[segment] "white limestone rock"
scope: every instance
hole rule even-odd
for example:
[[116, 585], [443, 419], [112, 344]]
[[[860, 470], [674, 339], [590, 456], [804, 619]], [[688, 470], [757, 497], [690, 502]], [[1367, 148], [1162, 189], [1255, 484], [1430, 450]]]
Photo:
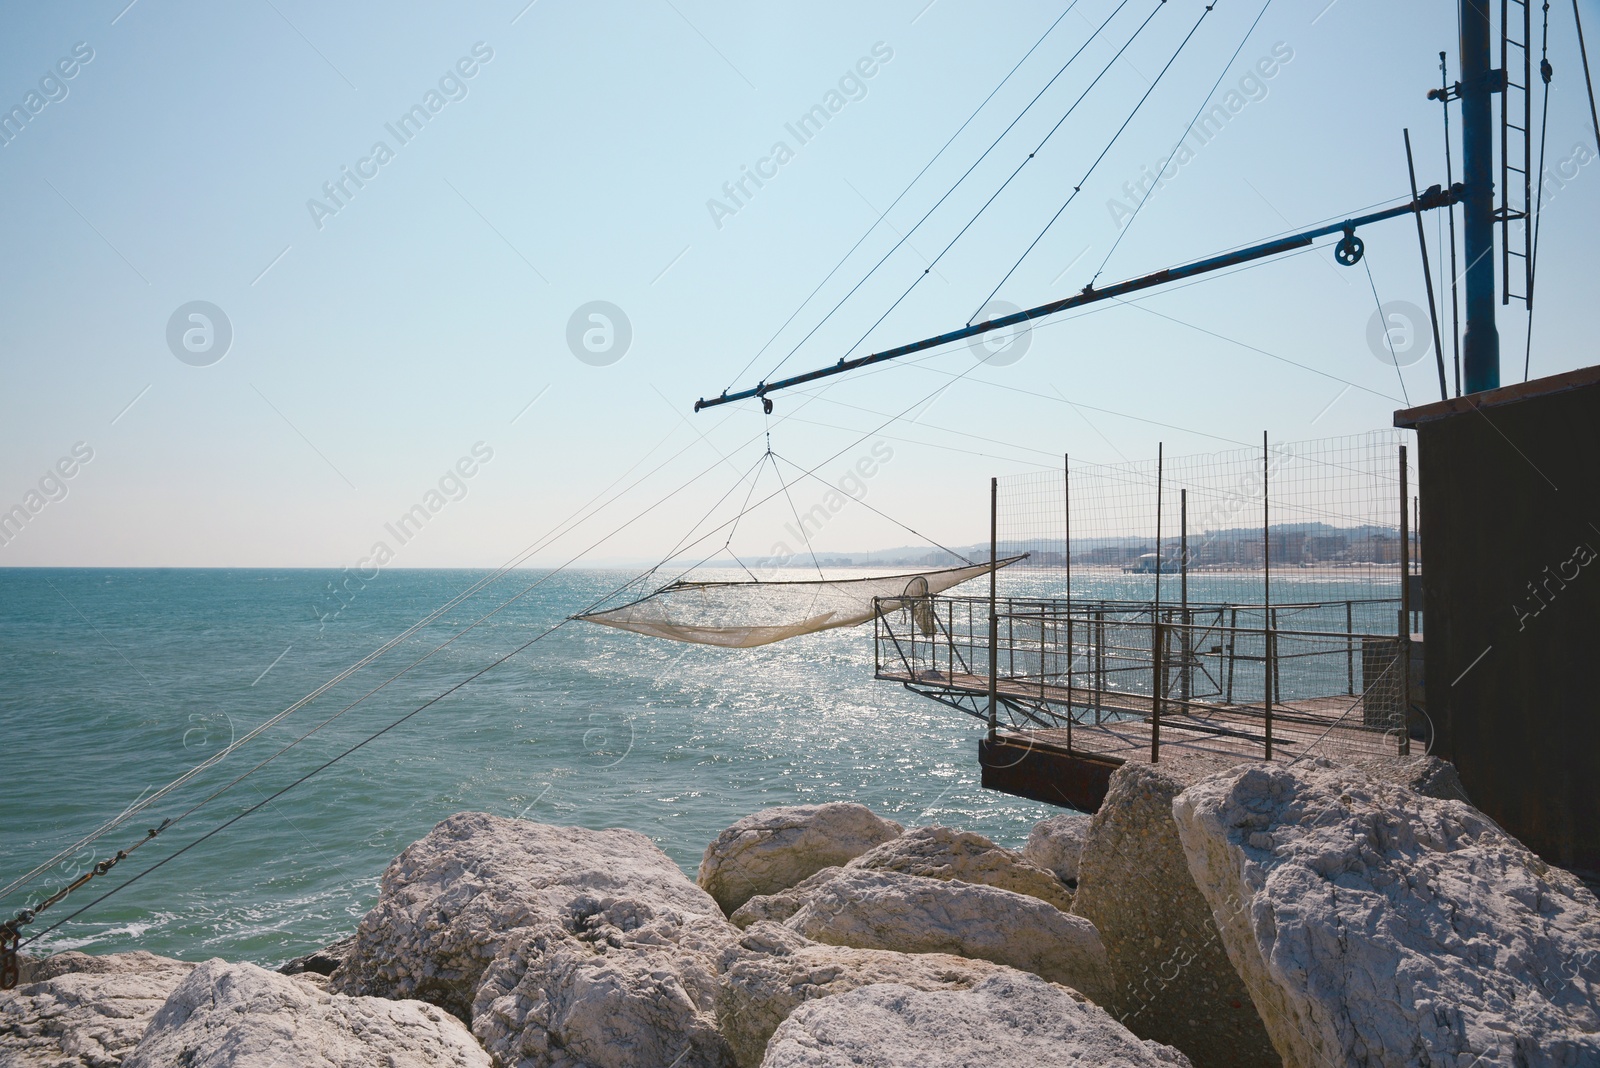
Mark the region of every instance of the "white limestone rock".
[[1174, 814], [1190, 868], [1210, 903], [1230, 955], [1258, 1006], [1285, 1065], [1474, 1066], [1481, 1068], [1600, 1064], [1600, 903], [1573, 875], [1547, 865], [1480, 813], [1461, 802], [1429, 798], [1355, 770], [1323, 765], [1248, 765], [1189, 787], [1174, 802]]
[[141, 1041], [122, 1063], [122, 1068], [279, 1068], [307, 1066], [327, 1068], [489, 1068], [491, 1061], [460, 1021], [435, 1006], [418, 1001], [346, 996], [321, 991], [311, 984], [254, 966], [213, 960], [197, 966], [156, 1013]]
[[379, 901], [359, 925], [353, 949], [331, 977], [331, 987], [339, 993], [425, 999], [467, 1020], [482, 975], [512, 933], [525, 927], [567, 926], [618, 901], [628, 900], [653, 909], [720, 917], [716, 903], [685, 877], [679, 868], [647, 838], [630, 830], [560, 827], [469, 812], [447, 818], [393, 861], [382, 878]]
[[473, 1031], [499, 1064], [530, 1068], [647, 1068], [671, 1064], [679, 1068], [731, 1068], [734, 1059], [719, 1031], [715, 1012], [718, 956], [732, 945], [739, 932], [721, 917], [656, 911], [630, 900], [584, 916], [573, 930], [553, 925], [518, 930], [484, 974], [473, 1008]]
[[831, 865], [817, 872], [791, 887], [769, 895], [759, 895], [752, 897], [729, 915], [730, 921], [737, 927], [743, 929], [762, 921], [781, 923], [787, 920], [802, 908], [811, 898], [812, 894], [846, 869]]
[[1111, 981], [1105, 949], [1093, 923], [1029, 896], [991, 886], [908, 875], [899, 872], [845, 869], [824, 885], [785, 924], [813, 941], [834, 945], [912, 953], [944, 953], [1006, 965], [1079, 990], [1093, 999], [1105, 998]]
[[285, 963], [277, 969], [280, 974], [295, 976], [302, 975], [325, 977], [330, 976], [348, 957], [355, 945], [355, 935], [350, 935], [336, 941], [305, 955], [293, 958]]
[[149, 1022], [195, 965], [140, 951], [97, 956], [70, 951], [45, 958], [21, 957], [20, 982], [15, 990], [0, 993], [0, 1064], [10, 1068], [115, 1068], [138, 1042]]
[[1093, 922], [1105, 944], [1115, 984], [1109, 997], [1100, 1003], [1136, 1035], [1181, 1049], [1198, 1068], [1278, 1068], [1282, 1064], [1243, 982], [1231, 964], [1208, 905], [1191, 875], [1172, 814], [1172, 800], [1187, 786], [1213, 770], [1164, 761], [1159, 766], [1128, 762], [1112, 775], [1106, 797], [1093, 819], [1081, 858], [1074, 911]]
[[999, 846], [979, 833], [933, 826], [914, 829], [854, 859], [847, 866], [854, 869], [893, 871], [936, 879], [959, 879], [966, 882], [993, 886], [1034, 897], [1069, 912], [1072, 906], [1072, 892], [1052, 873], [1029, 862], [1018, 853]]
[[741, 1068], [759, 1066], [772, 1033], [801, 1004], [870, 984], [892, 982], [921, 990], [966, 989], [991, 976], [1010, 971], [992, 963], [941, 954], [908, 954], [814, 944], [786, 927], [763, 922], [748, 927], [739, 942], [724, 953], [720, 963], [722, 982], [716, 1003], [720, 1028]]
[[1036, 825], [1022, 851], [1023, 858], [1036, 866], [1051, 872], [1066, 883], [1075, 884], [1078, 877], [1079, 863], [1092, 818], [1089, 814], [1069, 812], [1045, 820]]
[[863, 805], [852, 803], [831, 803], [771, 808], [743, 818], [724, 830], [705, 850], [696, 882], [715, 898], [725, 914], [731, 914], [753, 896], [773, 894], [786, 889], [826, 867], [841, 865], [874, 847], [898, 837], [903, 829], [899, 824], [880, 818]]
[[1454, 800], [1471, 803], [1454, 765], [1438, 757], [1430, 755], [1390, 756], [1362, 761], [1355, 766], [1372, 777], [1391, 782], [1426, 796], [1444, 800]]
[[1035, 976], [1007, 971], [988, 978], [969, 989], [923, 990], [896, 983], [871, 984], [802, 1005], [776, 1030], [761, 1064], [765, 1068], [970, 1068], [974, 1066], [1113, 1065], [1128, 1068], [1190, 1068], [1189, 1061], [1178, 1051], [1139, 1039], [1102, 1010]]

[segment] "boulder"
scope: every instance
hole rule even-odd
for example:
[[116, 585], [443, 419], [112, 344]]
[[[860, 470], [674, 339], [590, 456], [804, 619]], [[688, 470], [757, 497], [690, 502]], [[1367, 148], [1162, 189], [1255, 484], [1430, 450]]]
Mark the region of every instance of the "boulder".
[[1190, 787], [1177, 798], [1173, 809], [1190, 868], [1214, 912], [1230, 957], [1245, 979], [1285, 1064], [1297, 1068], [1330, 1064], [1524, 1066], [1600, 1064], [1600, 904], [1574, 875], [1548, 865], [1464, 802], [1433, 799], [1354, 769], [1323, 764], [1248, 765]]
[[775, 1031], [761, 1068], [961, 1068], [978, 1065], [1114, 1065], [1127, 1068], [1189, 1068], [1189, 1061], [1175, 1050], [1139, 1039], [1103, 1010], [1035, 976], [1009, 972], [987, 978], [969, 989], [920, 990], [898, 983], [872, 984], [802, 1005]]
[[759, 1066], [772, 1033], [801, 1004], [874, 983], [896, 983], [920, 990], [966, 989], [991, 976], [1010, 971], [992, 963], [941, 954], [909, 954], [813, 944], [794, 931], [769, 923], [756, 923], [746, 930], [738, 943], [726, 950], [721, 960], [722, 982], [716, 1003], [720, 1028], [741, 1068]]
[[698, 872], [698, 884], [714, 897], [725, 913], [729, 915], [753, 896], [772, 894], [788, 888], [825, 867], [841, 865], [872, 848], [899, 836], [903, 829], [899, 824], [880, 818], [864, 806], [852, 802], [770, 808], [743, 818], [726, 829], [707, 847]]
[[846, 869], [815, 892], [811, 898], [785, 925], [814, 941], [831, 945], [914, 953], [944, 953], [1006, 965], [1079, 990], [1094, 1000], [1107, 996], [1110, 978], [1105, 949], [1092, 923], [1032, 897], [999, 888], [956, 880], [937, 880], [895, 872]]
[[182, 981], [152, 1019], [141, 1041], [122, 1063], [122, 1068], [172, 1068], [183, 1064], [213, 1068], [270, 1068], [293, 1065], [341, 1068], [489, 1068], [490, 1060], [461, 1022], [432, 1005], [413, 1000], [400, 1001], [333, 994], [257, 966], [212, 960], [198, 966]]
[[356, 939], [353, 934], [305, 955], [291, 959], [276, 970], [282, 975], [314, 975], [328, 977], [344, 962], [354, 948]]
[[1182, 1049], [1199, 1068], [1276, 1068], [1281, 1062], [1243, 982], [1232, 966], [1206, 900], [1191, 877], [1172, 813], [1172, 800], [1195, 778], [1211, 772], [1165, 761], [1158, 765], [1128, 762], [1112, 774], [1106, 798], [1093, 818], [1081, 858], [1074, 911], [1094, 923], [1104, 941], [1113, 978], [1112, 994], [1101, 1004], [1138, 1036]]
[[823, 869], [791, 887], [769, 895], [758, 895], [751, 898], [728, 916], [734, 925], [742, 929], [761, 921], [781, 923], [787, 920], [803, 907], [812, 894], [845, 869], [836, 866]]
[[553, 925], [518, 930], [484, 974], [473, 1008], [473, 1031], [499, 1064], [531, 1068], [580, 1065], [586, 1068], [732, 1068], [733, 1056], [717, 1027], [718, 959], [739, 934], [723, 917], [659, 912], [626, 900], [584, 916], [570, 929]]
[[1395, 756], [1376, 758], [1361, 762], [1355, 766], [1373, 777], [1396, 784], [1429, 797], [1471, 803], [1454, 765], [1440, 758], [1429, 755], [1407, 757]]
[[912, 830], [855, 858], [847, 866], [854, 869], [894, 871], [937, 879], [959, 879], [966, 882], [993, 886], [1038, 898], [1066, 912], [1072, 907], [1072, 893], [1054, 874], [1027, 861], [1018, 853], [1002, 848], [980, 834], [935, 826]]
[[1035, 826], [1022, 852], [1023, 858], [1036, 866], [1051, 872], [1064, 882], [1076, 885], [1080, 859], [1092, 817], [1084, 813], [1070, 812], [1044, 820]]
[[341, 993], [424, 999], [468, 1020], [479, 981], [511, 934], [524, 927], [569, 926], [585, 908], [591, 913], [623, 898], [648, 908], [721, 917], [715, 901], [684, 877], [680, 869], [647, 838], [632, 831], [560, 827], [469, 812], [447, 818], [393, 861], [382, 877], [379, 900], [359, 925], [353, 949], [331, 977], [331, 988]]
[[0, 993], [0, 1063], [10, 1068], [115, 1068], [140, 1039], [152, 1017], [196, 965], [140, 951], [100, 956], [69, 952], [45, 958], [20, 957], [20, 982], [15, 990]]

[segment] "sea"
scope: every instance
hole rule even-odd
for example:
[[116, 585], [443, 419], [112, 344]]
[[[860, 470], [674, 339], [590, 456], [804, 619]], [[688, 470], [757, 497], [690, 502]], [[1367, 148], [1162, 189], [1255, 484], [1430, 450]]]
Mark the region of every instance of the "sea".
[[[374, 902], [385, 866], [447, 815], [469, 810], [560, 825], [628, 828], [648, 836], [692, 878], [707, 844], [734, 820], [769, 806], [853, 800], [907, 826], [938, 824], [977, 831], [1008, 847], [1021, 847], [1035, 823], [1062, 810], [982, 789], [976, 761], [981, 722], [874, 677], [871, 627], [829, 630], [746, 651], [676, 643], [566, 619], [635, 576], [615, 571], [390, 570], [331, 602], [332, 570], [0, 569], [0, 887], [12, 882], [182, 775], [201, 771], [119, 828], [62, 860], [0, 901], [8, 919], [137, 843], [165, 818], [173, 824], [24, 927], [29, 952], [146, 950], [191, 961], [217, 957], [272, 966], [351, 933]], [[1078, 594], [1139, 595], [1153, 577], [1110, 575], [1076, 584]], [[224, 749], [319, 688], [316, 698], [217, 761]], [[325, 685], [402, 634], [388, 650], [332, 686]], [[1316, 595], [1316, 583], [1283, 594]]]

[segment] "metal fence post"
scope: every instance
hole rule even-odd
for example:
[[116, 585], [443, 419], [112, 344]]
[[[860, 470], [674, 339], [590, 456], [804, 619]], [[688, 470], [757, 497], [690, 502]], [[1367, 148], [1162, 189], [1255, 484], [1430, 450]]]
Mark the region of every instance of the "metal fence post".
[[1189, 563], [1187, 541], [1187, 488], [1180, 489], [1180, 575], [1182, 640], [1180, 644], [1182, 661], [1180, 699], [1187, 705], [1192, 696], [1193, 682], [1193, 648], [1191, 624], [1188, 602], [1188, 569]]
[[1094, 691], [1095, 725], [1099, 726], [1101, 721], [1104, 685], [1104, 648], [1105, 636], [1104, 609], [1097, 609], [1096, 614], [1096, 630], [1094, 650]]
[[1162, 625], [1158, 618], [1152, 620], [1152, 649], [1153, 683], [1151, 731], [1151, 762], [1156, 764], [1159, 760], [1162, 674], [1163, 676], [1162, 649]]
[[997, 516], [998, 478], [991, 478], [991, 547], [989, 597], [989, 659], [988, 698], [988, 730], [992, 741], [997, 733], [997, 663], [998, 621], [996, 613], [997, 589]]
[[1410, 648], [1410, 572], [1407, 449], [1403, 443], [1399, 448], [1400, 528], [1400, 548], [1399, 557], [1401, 578], [1399, 628], [1397, 648], [1400, 659], [1399, 752], [1401, 756], [1409, 756]]
[[1354, 682], [1354, 675], [1353, 606], [1352, 601], [1346, 600], [1347, 647], [1347, 686], [1349, 695], [1355, 695]]
[[1273, 682], [1276, 672], [1275, 658], [1276, 650], [1272, 624], [1270, 582], [1270, 456], [1267, 431], [1263, 431], [1263, 623], [1265, 636], [1264, 679], [1265, 741], [1265, 759], [1270, 761], [1272, 757], [1273, 735]]

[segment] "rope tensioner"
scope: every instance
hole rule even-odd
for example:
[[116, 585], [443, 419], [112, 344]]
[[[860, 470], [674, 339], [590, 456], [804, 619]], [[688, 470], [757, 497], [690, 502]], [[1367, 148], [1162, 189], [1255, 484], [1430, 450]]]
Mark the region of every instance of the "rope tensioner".
[[142, 845], [156, 837], [173, 822], [169, 817], [158, 826], [147, 830], [145, 837], [126, 849], [120, 850], [113, 856], [101, 861], [34, 907], [20, 909], [14, 917], [0, 925], [0, 990], [14, 989], [20, 979], [20, 966], [18, 952], [21, 942], [21, 929], [34, 921], [38, 914], [61, 901], [95, 877], [105, 875], [118, 863]]

